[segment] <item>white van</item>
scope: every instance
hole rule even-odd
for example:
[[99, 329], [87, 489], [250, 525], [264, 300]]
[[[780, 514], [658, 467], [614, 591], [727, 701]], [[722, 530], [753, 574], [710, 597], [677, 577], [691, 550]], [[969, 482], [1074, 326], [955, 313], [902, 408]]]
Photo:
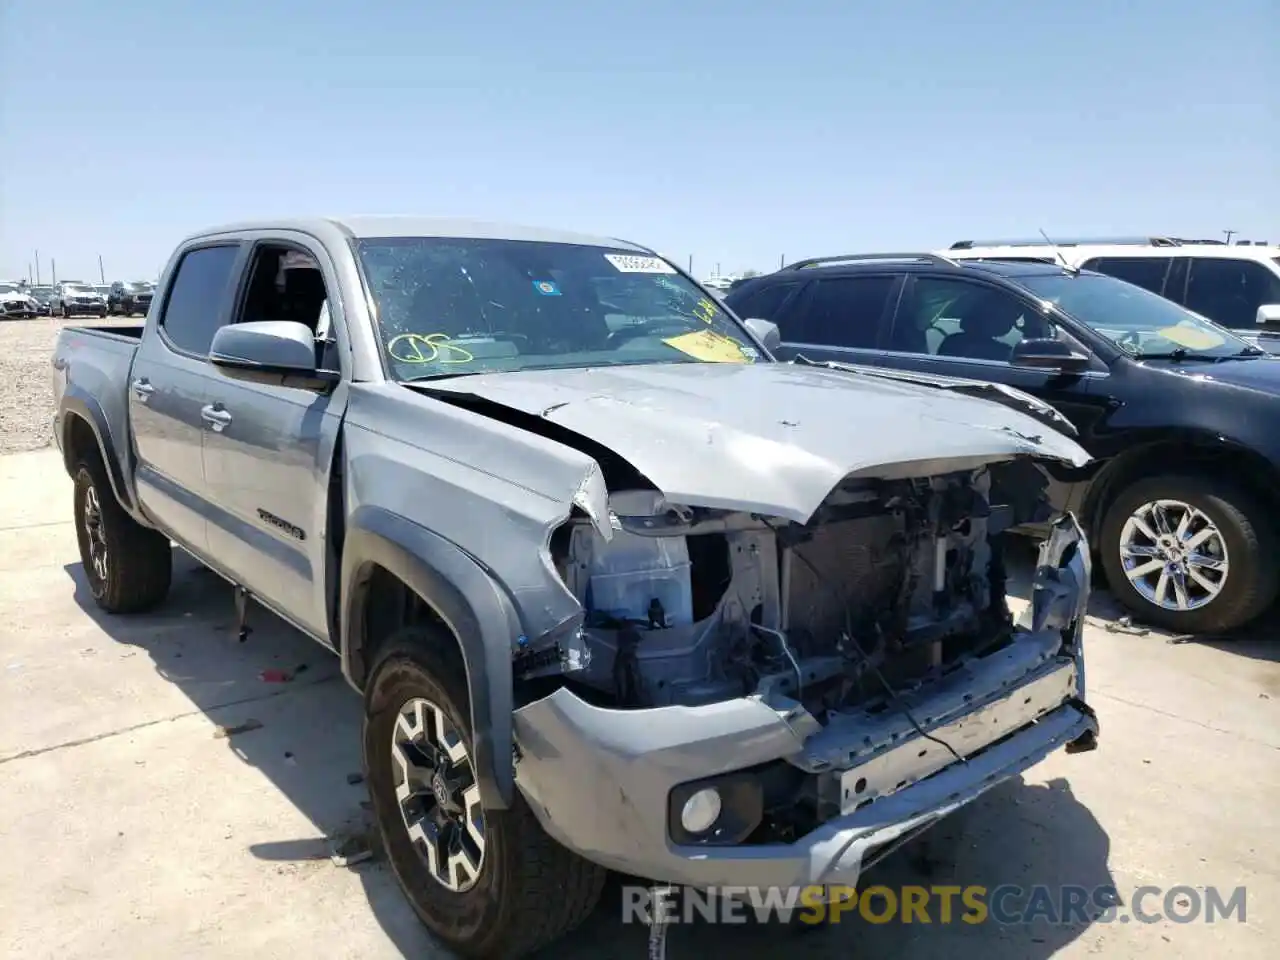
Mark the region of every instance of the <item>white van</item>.
[[1248, 333], [1280, 333], [1280, 246], [1241, 241], [1231, 244], [1215, 241], [1189, 240], [1167, 237], [1143, 237], [1122, 239], [1031, 241], [960, 241], [938, 253], [951, 259], [987, 259], [1062, 262], [1069, 266], [1106, 273], [1162, 295], [1226, 327]]

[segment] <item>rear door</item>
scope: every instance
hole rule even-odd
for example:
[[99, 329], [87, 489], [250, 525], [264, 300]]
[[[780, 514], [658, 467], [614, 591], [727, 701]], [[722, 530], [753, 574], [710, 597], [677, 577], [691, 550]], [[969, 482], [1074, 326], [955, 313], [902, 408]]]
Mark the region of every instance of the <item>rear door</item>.
[[207, 350], [214, 332], [231, 310], [232, 281], [242, 254], [240, 243], [194, 244], [182, 252], [157, 313], [145, 332], [130, 374], [129, 410], [137, 459], [136, 474], [139, 500], [151, 518], [182, 544], [201, 554], [207, 549], [206, 523], [209, 507], [202, 458], [204, 392]]
[[780, 359], [790, 360], [801, 354], [808, 358], [853, 363], [874, 363], [880, 354], [903, 281], [902, 272], [883, 271], [814, 278], [782, 308], [774, 320], [780, 328], [782, 345], [777, 352]]

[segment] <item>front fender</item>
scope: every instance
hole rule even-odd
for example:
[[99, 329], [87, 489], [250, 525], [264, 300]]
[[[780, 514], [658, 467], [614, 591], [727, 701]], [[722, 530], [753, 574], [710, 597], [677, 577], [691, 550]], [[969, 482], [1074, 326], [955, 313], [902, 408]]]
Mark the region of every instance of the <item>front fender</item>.
[[343, 546], [341, 644], [343, 672], [355, 688], [363, 690], [371, 663], [361, 626], [370, 576], [376, 565], [393, 575], [434, 609], [457, 639], [467, 678], [476, 777], [486, 809], [507, 809], [514, 796], [512, 715], [513, 699], [512, 646], [521, 629], [512, 603], [486, 571], [458, 546], [403, 517], [379, 507], [361, 506], [349, 517]]

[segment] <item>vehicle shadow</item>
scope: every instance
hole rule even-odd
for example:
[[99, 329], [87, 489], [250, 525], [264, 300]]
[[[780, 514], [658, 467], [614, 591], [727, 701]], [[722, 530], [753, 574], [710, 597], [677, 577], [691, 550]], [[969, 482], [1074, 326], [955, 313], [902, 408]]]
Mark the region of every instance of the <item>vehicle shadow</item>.
[[[175, 549], [173, 590], [160, 610], [138, 617], [112, 617], [96, 608], [78, 562], [63, 568], [74, 584], [76, 602], [112, 639], [149, 655], [158, 674], [177, 687], [216, 727], [228, 750], [267, 779], [315, 828], [311, 836], [285, 836], [247, 846], [266, 871], [292, 872], [311, 861], [327, 861], [335, 841], [372, 850], [372, 858], [348, 867], [360, 878], [372, 915], [403, 956], [449, 956], [419, 925], [379, 852], [359, 771], [361, 702], [341, 677], [337, 659], [260, 607], [251, 609], [252, 634], [244, 644], [236, 639], [233, 592], [224, 582]], [[1091, 813], [1074, 799], [1065, 780], [1037, 785], [1019, 778], [1000, 785], [869, 871], [864, 883], [934, 885], [1048, 887], [1056, 897], [1063, 884], [1093, 890], [1109, 886], [1108, 837]], [[1048, 957], [1080, 935], [1089, 922], [977, 925], [956, 921], [942, 925], [936, 905], [930, 907], [933, 924], [869, 923], [851, 911], [837, 925], [821, 928], [777, 924], [715, 925], [702, 921], [670, 928], [667, 956], [674, 960], [706, 950], [732, 950], [748, 960], [789, 956], [799, 950], [816, 960], [848, 956], [855, 945], [865, 953], [917, 958], [952, 956], [959, 947], [1020, 960]], [[582, 927], [541, 955], [576, 960], [646, 956], [648, 930], [641, 923], [623, 923], [621, 880], [613, 878], [598, 910]]]
[[[948, 923], [938, 893], [926, 900], [929, 922], [904, 922], [901, 911], [888, 915], [888, 900], [873, 898], [866, 916], [855, 906], [834, 923], [817, 928], [800, 923], [712, 923], [693, 911], [667, 930], [667, 956], [674, 960], [715, 952], [751, 960], [789, 959], [801, 951], [810, 960], [842, 960], [850, 956], [890, 956], [913, 960], [942, 960], [967, 955], [1025, 960], [1051, 957], [1090, 928], [1091, 921], [1079, 912], [1061, 914], [1064, 887], [1084, 892], [1088, 896], [1110, 897], [1113, 880], [1107, 865], [1110, 839], [1089, 810], [1075, 799], [1065, 779], [1036, 785], [1018, 777], [999, 785], [870, 869], [858, 885], [863, 893], [877, 886], [888, 887], [901, 907], [903, 887], [980, 889], [993, 914], [980, 923], [962, 920], [966, 910], [957, 891]], [[590, 960], [602, 956], [645, 957], [649, 929], [638, 921], [626, 922], [622, 884], [613, 881], [594, 917], [565, 940], [540, 954], [541, 959]], [[1047, 889], [1054, 907], [1029, 923], [1011, 923], [1035, 888]], [[1007, 888], [995, 905], [991, 894]]]

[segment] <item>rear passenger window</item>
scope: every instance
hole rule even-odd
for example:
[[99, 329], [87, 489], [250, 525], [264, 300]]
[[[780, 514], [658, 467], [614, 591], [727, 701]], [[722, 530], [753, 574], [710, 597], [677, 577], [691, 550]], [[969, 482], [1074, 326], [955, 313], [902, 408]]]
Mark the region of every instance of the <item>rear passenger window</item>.
[[793, 282], [767, 285], [747, 293], [739, 299], [731, 296], [727, 301], [736, 314], [743, 319], [757, 318], [772, 321], [779, 310], [799, 284]]
[[230, 295], [230, 281], [239, 251], [237, 244], [193, 249], [183, 256], [168, 295], [160, 323], [165, 334], [176, 348], [201, 356], [206, 355], [223, 316], [227, 299]]
[[1236, 328], [1250, 328], [1256, 323], [1256, 313], [1259, 306], [1280, 302], [1280, 278], [1261, 264], [1253, 261], [1222, 258], [1198, 257], [1193, 259], [1184, 302], [1186, 307], [1224, 326]]
[[886, 313], [891, 293], [896, 289], [897, 277], [892, 275], [880, 275], [823, 279], [815, 282], [798, 316], [794, 311], [787, 318], [782, 334], [784, 341], [853, 348], [874, 349], [878, 343], [881, 323]]
[[1091, 259], [1083, 264], [1083, 268], [1100, 272], [1144, 288], [1158, 294], [1162, 294], [1171, 259], [1166, 257], [1130, 258], [1107, 257]]

